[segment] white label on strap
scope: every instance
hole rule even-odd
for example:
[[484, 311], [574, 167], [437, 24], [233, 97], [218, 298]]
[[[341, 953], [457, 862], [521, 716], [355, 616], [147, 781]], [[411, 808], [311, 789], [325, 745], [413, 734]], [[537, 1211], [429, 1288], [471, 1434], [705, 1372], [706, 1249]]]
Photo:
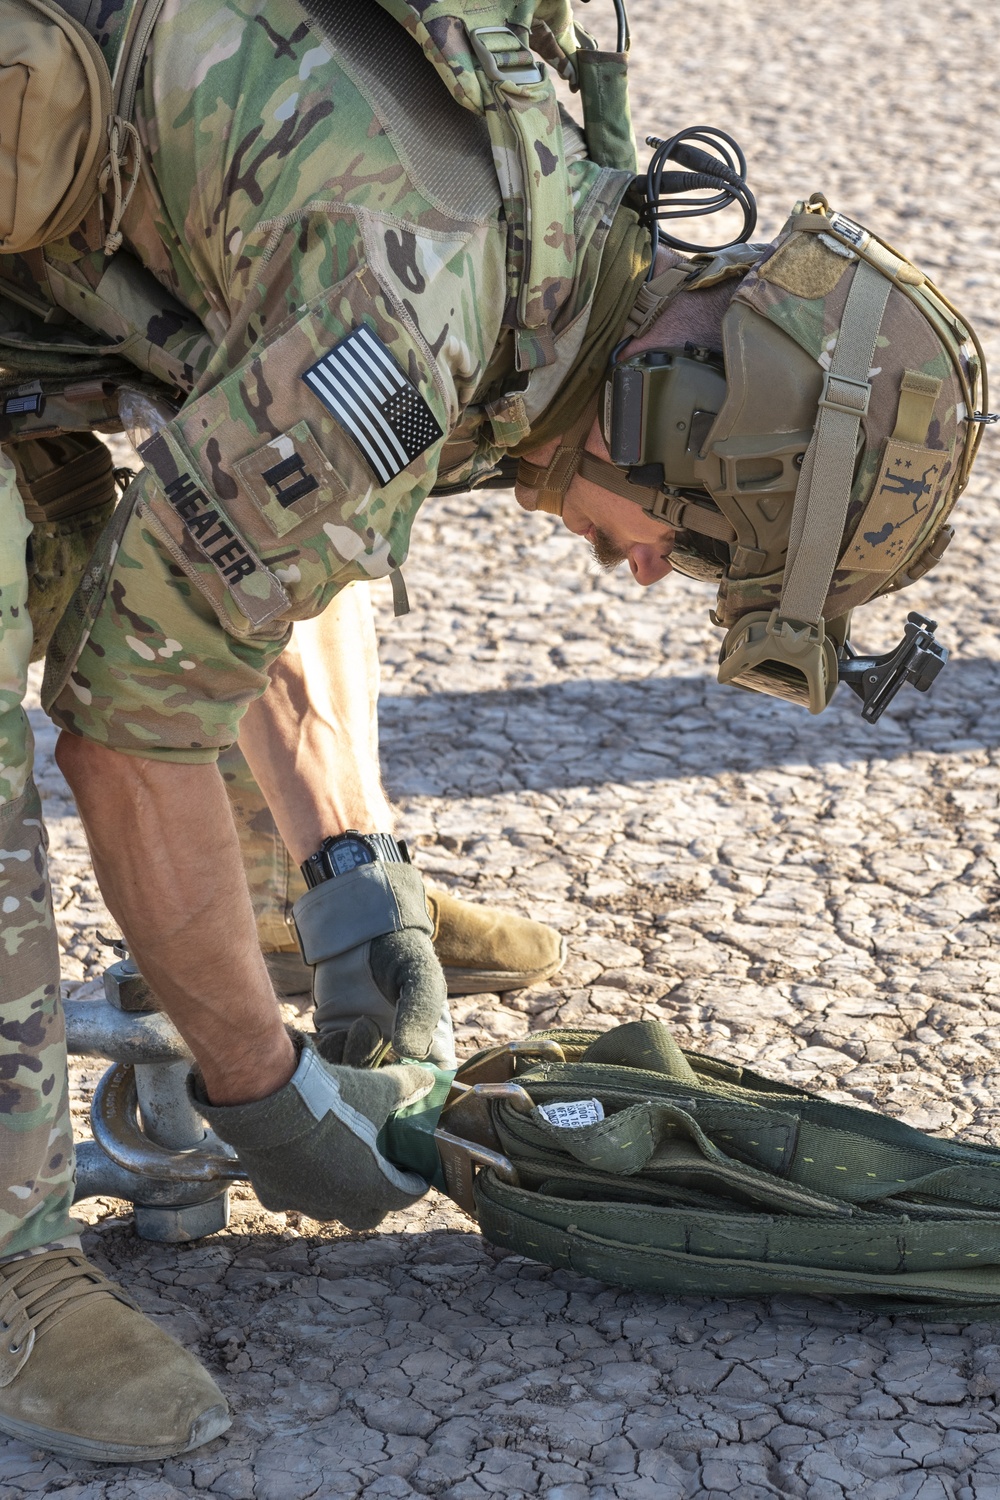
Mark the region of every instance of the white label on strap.
[[561, 1129], [578, 1129], [598, 1123], [606, 1117], [600, 1100], [593, 1098], [586, 1100], [562, 1103], [555, 1103], [539, 1107], [539, 1113], [552, 1125]]
[[859, 248], [864, 248], [871, 236], [869, 232], [862, 226], [839, 212], [835, 212], [830, 218], [830, 226], [834, 233], [847, 240]]

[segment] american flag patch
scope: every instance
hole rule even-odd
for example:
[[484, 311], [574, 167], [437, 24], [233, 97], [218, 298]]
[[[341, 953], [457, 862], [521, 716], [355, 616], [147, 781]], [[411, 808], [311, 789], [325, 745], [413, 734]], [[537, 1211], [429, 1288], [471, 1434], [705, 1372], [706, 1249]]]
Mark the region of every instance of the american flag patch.
[[302, 378], [360, 450], [382, 485], [386, 485], [444, 434], [429, 406], [404, 374], [396, 359], [368, 327], [362, 324], [302, 374]]

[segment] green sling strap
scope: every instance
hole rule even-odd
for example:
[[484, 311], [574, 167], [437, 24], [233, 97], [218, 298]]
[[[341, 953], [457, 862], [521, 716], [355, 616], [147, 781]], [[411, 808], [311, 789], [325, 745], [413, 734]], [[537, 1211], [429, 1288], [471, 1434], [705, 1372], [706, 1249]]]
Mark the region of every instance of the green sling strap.
[[383, 1146], [394, 1161], [433, 1180], [473, 1214], [487, 1240], [531, 1258], [619, 1285], [679, 1295], [754, 1296], [782, 1293], [833, 1295], [871, 1309], [942, 1318], [1000, 1315], [1000, 1150], [932, 1137], [883, 1115], [830, 1102], [736, 1066], [681, 1050], [661, 1022], [633, 1022], [605, 1033], [557, 1029], [478, 1054], [461, 1067], [450, 1088], [445, 1074], [432, 1097], [390, 1121]]

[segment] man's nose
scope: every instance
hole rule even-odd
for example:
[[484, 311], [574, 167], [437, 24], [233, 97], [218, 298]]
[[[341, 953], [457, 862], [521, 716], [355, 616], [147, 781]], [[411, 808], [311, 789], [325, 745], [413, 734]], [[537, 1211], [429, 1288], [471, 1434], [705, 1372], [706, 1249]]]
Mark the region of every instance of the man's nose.
[[641, 586], [646, 587], [658, 581], [672, 572], [672, 566], [662, 544], [655, 545], [643, 544], [633, 546], [629, 552], [629, 565], [635, 579]]

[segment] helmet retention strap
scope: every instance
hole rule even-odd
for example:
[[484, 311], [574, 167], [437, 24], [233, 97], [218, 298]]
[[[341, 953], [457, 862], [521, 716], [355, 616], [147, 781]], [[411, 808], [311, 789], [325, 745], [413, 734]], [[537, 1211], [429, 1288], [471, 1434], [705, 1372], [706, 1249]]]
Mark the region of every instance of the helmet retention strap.
[[676, 530], [689, 530], [729, 545], [737, 544], [737, 533], [729, 521], [715, 508], [683, 495], [668, 494], [663, 490], [630, 481], [627, 471], [586, 451], [581, 457], [578, 466], [581, 477], [621, 497], [640, 505], [647, 515]]
[[517, 472], [517, 482], [532, 489], [535, 493], [534, 503], [521, 506], [526, 509], [539, 510], [561, 517], [566, 493], [578, 469], [585, 450], [585, 445], [597, 415], [597, 398], [589, 402], [580, 417], [564, 436], [548, 465], [537, 465], [524, 458], [520, 460]]
[[826, 597], [841, 550], [854, 476], [860, 424], [868, 409], [871, 391], [869, 374], [891, 287], [892, 268], [880, 269], [860, 258], [843, 312], [839, 334], [820, 397], [818, 417], [796, 487], [780, 606], [780, 619], [817, 625], [824, 615]]

